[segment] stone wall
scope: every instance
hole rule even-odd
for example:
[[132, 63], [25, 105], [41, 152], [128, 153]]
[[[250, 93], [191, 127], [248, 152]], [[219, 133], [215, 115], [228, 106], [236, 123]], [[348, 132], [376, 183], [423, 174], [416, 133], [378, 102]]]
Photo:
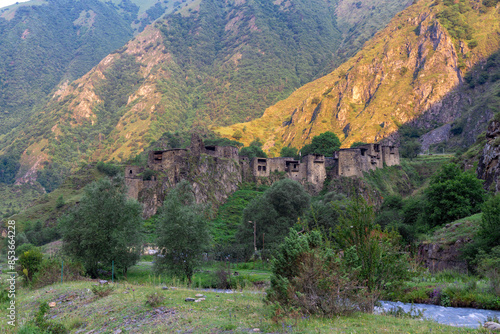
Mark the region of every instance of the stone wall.
[[187, 149], [173, 149], [161, 151], [150, 151], [148, 157], [148, 169], [156, 171], [156, 175], [149, 181], [143, 181], [141, 175], [143, 169], [132, 166], [126, 168], [125, 174], [129, 197], [135, 198], [144, 204], [144, 216], [148, 217], [156, 213], [157, 209], [162, 205], [165, 194], [183, 180], [188, 180], [192, 185], [197, 203], [210, 202], [215, 205], [222, 203], [238, 186], [242, 181], [249, 182], [259, 182], [266, 177], [271, 183], [285, 176], [302, 184], [311, 192], [316, 193], [320, 191], [327, 177], [327, 170], [329, 177], [345, 176], [349, 177], [353, 176], [362, 177], [364, 171], [382, 168], [384, 164], [389, 165], [399, 164], [399, 155], [396, 148], [383, 147], [377, 144], [370, 144], [354, 149], [343, 149], [335, 153], [334, 158], [326, 158], [322, 155], [311, 154], [303, 157], [301, 161], [286, 157], [274, 158], [254, 158], [250, 161], [247, 157], [239, 157], [237, 147], [205, 146], [200, 138], [194, 135], [191, 141], [191, 146]]

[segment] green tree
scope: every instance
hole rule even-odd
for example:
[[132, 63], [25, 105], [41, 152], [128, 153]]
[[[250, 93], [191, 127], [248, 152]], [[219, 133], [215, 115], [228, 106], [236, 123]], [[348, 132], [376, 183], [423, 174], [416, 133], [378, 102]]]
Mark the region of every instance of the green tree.
[[116, 178], [112, 180], [108, 178], [104, 178], [87, 186], [79, 205], [68, 214], [62, 217], [59, 222], [63, 238], [63, 248], [70, 256], [83, 263], [88, 274], [96, 278], [101, 265], [111, 265], [113, 260], [116, 267], [126, 275], [127, 269], [138, 261], [140, 255], [141, 237], [140, 229], [142, 224], [142, 207], [137, 201], [126, 198], [126, 190], [122, 178]]
[[195, 268], [199, 265], [203, 254], [209, 246], [210, 238], [207, 221], [204, 216], [204, 207], [196, 204], [192, 188], [187, 181], [183, 181], [169, 193], [165, 200], [157, 221], [157, 244], [161, 251], [162, 256], [157, 258], [156, 266], [156, 270], [160, 272], [166, 271], [174, 275], [183, 276], [187, 277], [190, 285]]
[[280, 152], [280, 157], [292, 157], [295, 159], [299, 159], [298, 152], [298, 151], [296, 148], [292, 147], [283, 147]]
[[310, 154], [319, 154], [330, 157], [333, 156], [334, 152], [339, 150], [341, 144], [339, 139], [335, 133], [331, 132], [325, 132], [313, 138], [311, 144], [305, 145], [301, 151], [301, 155], [304, 156]]
[[240, 150], [239, 155], [242, 156], [248, 157], [250, 160], [256, 157], [258, 157], [267, 158], [267, 154], [262, 150], [262, 144], [259, 140], [254, 140], [248, 147], [244, 147]]
[[431, 179], [429, 186], [425, 192], [427, 200], [426, 217], [431, 226], [442, 225], [464, 217], [469, 216], [480, 211], [485, 195], [482, 185], [482, 180], [479, 180], [472, 172], [464, 172], [455, 164], [451, 163], [443, 166]]
[[482, 205], [482, 218], [480, 226], [473, 243], [467, 244], [464, 251], [465, 257], [470, 261], [478, 260], [476, 257], [478, 253], [489, 253], [494, 248], [500, 246], [500, 195], [491, 198]]
[[398, 246], [400, 236], [395, 232], [382, 232], [379, 226], [375, 224], [373, 207], [369, 206], [363, 198], [357, 198], [341, 212], [335, 236], [335, 241], [340, 248], [344, 250], [346, 263], [353, 268], [358, 268], [358, 272], [357, 277], [360, 282], [364, 282], [370, 291], [378, 291], [385, 290], [407, 278], [409, 274], [408, 261], [406, 254], [402, 254]]
[[310, 195], [306, 192], [301, 184], [296, 181], [288, 179], [283, 179], [273, 184], [270, 188], [265, 191], [263, 195], [251, 201], [245, 209], [243, 213], [243, 218], [236, 237], [237, 241], [244, 249], [244, 253], [248, 258], [254, 251], [254, 222], [256, 227], [256, 246], [259, 251], [264, 246], [266, 250], [273, 250], [277, 248], [287, 234], [289, 229], [297, 223], [297, 219], [303, 215], [309, 206], [310, 200]]
[[407, 158], [411, 160], [417, 157], [421, 150], [421, 145], [418, 139], [414, 138], [410, 139], [406, 139], [401, 145], [400, 150], [401, 155], [403, 158]]

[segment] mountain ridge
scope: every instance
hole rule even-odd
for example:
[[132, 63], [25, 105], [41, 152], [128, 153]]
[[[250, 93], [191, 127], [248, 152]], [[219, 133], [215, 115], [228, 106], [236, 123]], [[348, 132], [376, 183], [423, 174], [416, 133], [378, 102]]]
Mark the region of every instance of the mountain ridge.
[[[304, 81], [308, 81], [334, 61], [332, 51], [342, 35], [334, 23], [335, 17], [324, 14], [334, 12], [336, 4], [316, 0], [317, 8], [299, 0], [279, 2], [277, 6], [260, 1], [254, 2], [237, 1], [224, 4], [211, 0], [205, 0], [184, 8], [181, 15], [170, 16], [147, 29], [124, 46], [105, 58], [101, 63], [77, 81], [62, 85], [40, 113], [30, 118], [23, 127], [7, 138], [0, 139], [1, 152], [20, 156], [21, 167], [17, 178], [18, 182], [35, 182], [40, 170], [55, 174], [64, 174], [84, 163], [97, 160], [122, 159], [138, 154], [167, 131], [204, 131], [214, 124], [228, 124], [260, 116], [265, 106], [287, 96]], [[198, 53], [215, 60], [216, 67], [199, 58]], [[127, 79], [119, 81], [119, 66], [124, 66]], [[406, 5], [394, 2], [392, 9]], [[312, 37], [312, 29], [320, 32]], [[301, 15], [309, 12], [317, 16]]]
[[[242, 132], [241, 141], [247, 145], [257, 138], [265, 141], [264, 148], [272, 155], [278, 155], [281, 147], [290, 145], [299, 148], [310, 141], [313, 136], [325, 131], [333, 131], [341, 138], [344, 148], [357, 141], [373, 142], [378, 141], [391, 135], [403, 124], [426, 115], [429, 120], [420, 122], [430, 130], [435, 127], [434, 120], [442, 122], [453, 122], [459, 115], [453, 115], [451, 108], [444, 110], [441, 100], [463, 83], [466, 72], [495, 52], [500, 45], [498, 35], [498, 8], [485, 10], [474, 2], [460, 2], [468, 5], [465, 27], [471, 31], [469, 38], [455, 38], [449, 31], [455, 32], [456, 26], [444, 27], [443, 13], [450, 9], [448, 5], [422, 0], [414, 4], [394, 18], [385, 29], [377, 33], [358, 54], [333, 72], [302, 87], [288, 98], [267, 109], [262, 118], [249, 123], [238, 124], [216, 130], [225, 137], [231, 138], [236, 131]], [[467, 102], [459, 99], [458, 105]], [[481, 125], [486, 126], [487, 118]]]

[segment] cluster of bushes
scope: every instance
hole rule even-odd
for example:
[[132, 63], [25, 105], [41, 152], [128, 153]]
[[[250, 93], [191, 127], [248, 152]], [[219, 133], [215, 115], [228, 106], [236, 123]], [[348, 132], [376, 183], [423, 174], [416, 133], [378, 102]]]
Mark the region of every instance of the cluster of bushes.
[[[49, 285], [61, 281], [61, 273], [63, 280], [74, 280], [82, 277], [84, 270], [82, 265], [69, 259], [60, 257], [47, 257], [43, 255], [39, 248], [29, 244], [24, 244], [16, 249], [19, 258], [17, 271], [20, 277], [22, 277], [24, 285], [34, 288], [37, 288]], [[62, 263], [64, 260], [64, 265], [62, 269]]]
[[481, 207], [485, 199], [485, 193], [482, 187], [482, 182], [472, 172], [462, 171], [456, 164], [445, 164], [431, 179], [428, 187], [422, 195], [408, 198], [403, 200], [400, 196], [390, 196], [385, 199], [377, 217], [377, 223], [384, 227], [391, 227], [397, 229], [407, 242], [414, 241], [419, 233], [424, 233], [435, 227], [441, 226], [459, 219], [472, 215], [481, 211]]
[[61, 236], [58, 226], [48, 227], [44, 227], [42, 222], [39, 219], [35, 222], [26, 222], [24, 227], [24, 231], [20, 233], [16, 236], [17, 240], [16, 245], [20, 246], [23, 244], [31, 244], [37, 246], [41, 246], [56, 240], [60, 238]]
[[106, 175], [110, 177], [112, 177], [116, 176], [122, 172], [120, 171], [122, 171], [120, 167], [112, 163], [106, 163], [102, 161], [99, 161], [96, 166], [97, 170]]
[[400, 252], [398, 234], [384, 232], [375, 224], [373, 208], [367, 205], [361, 198], [348, 204], [342, 212], [334, 234], [326, 237], [317, 230], [306, 232], [292, 230], [280, 246], [272, 263], [271, 287], [266, 298], [281, 308], [299, 310], [304, 313], [332, 316], [361, 311], [371, 312], [381, 292], [393, 288], [410, 276], [408, 256]]

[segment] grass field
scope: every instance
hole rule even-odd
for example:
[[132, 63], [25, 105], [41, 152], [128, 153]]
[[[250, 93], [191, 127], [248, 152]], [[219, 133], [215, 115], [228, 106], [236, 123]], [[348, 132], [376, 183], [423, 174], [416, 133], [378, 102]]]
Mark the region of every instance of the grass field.
[[[73, 332], [114, 333], [248, 333], [252, 332], [273, 333], [479, 333], [485, 331], [451, 327], [432, 322], [398, 318], [390, 316], [365, 314], [356, 314], [345, 317], [325, 318], [285, 315], [276, 316], [271, 306], [265, 304], [263, 291], [251, 289], [244, 289], [240, 292], [228, 294], [180, 288], [170, 288], [164, 291], [158, 286], [123, 283], [115, 284], [113, 292], [108, 296], [97, 299], [90, 290], [94, 281], [79, 281], [49, 286], [33, 291], [21, 288], [17, 293], [17, 305], [18, 329], [32, 319], [41, 302], [55, 302], [55, 307], [51, 308], [47, 316], [50, 320], [62, 323]], [[6, 303], [1, 308], [1, 318], [0, 333], [16, 333], [15, 329], [6, 324]], [[165, 298], [161, 305], [154, 307], [146, 305], [147, 296], [155, 293]], [[194, 297], [199, 293], [205, 294], [205, 300], [200, 302], [186, 302], [185, 297]]]

